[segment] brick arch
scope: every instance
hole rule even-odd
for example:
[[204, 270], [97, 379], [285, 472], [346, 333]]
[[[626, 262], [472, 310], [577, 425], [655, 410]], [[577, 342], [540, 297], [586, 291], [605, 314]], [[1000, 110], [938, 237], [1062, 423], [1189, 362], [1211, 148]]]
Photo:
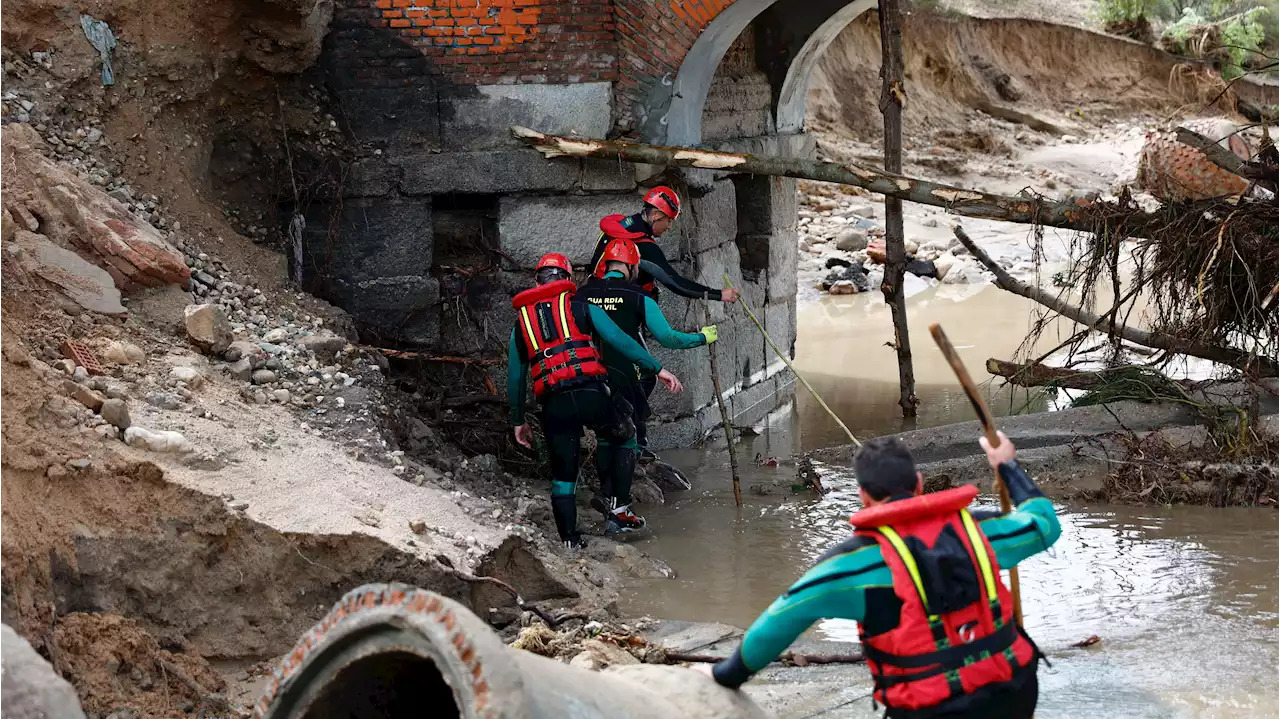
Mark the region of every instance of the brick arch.
[[[803, 4], [780, 2], [776, 0], [739, 0], [723, 5], [683, 54], [673, 76], [669, 70], [649, 86], [647, 93], [637, 101], [635, 129], [645, 141], [662, 144], [695, 145], [702, 142], [702, 118], [708, 90], [714, 75], [727, 50], [753, 21], [761, 38], [757, 50], [758, 63], [769, 76], [772, 89], [776, 131], [781, 134], [800, 132], [803, 128], [809, 78], [821, 55], [840, 32], [858, 16], [875, 6], [875, 0], [807, 0]], [[627, 75], [627, 64], [620, 64], [620, 84]], [[643, 63], [633, 63], [632, 67], [644, 67]]]
[[711, 80], [724, 54], [752, 20], [778, 0], [670, 0], [655, 2], [640, 0], [615, 0], [619, 34], [619, 86], [620, 126], [633, 128], [646, 142], [695, 144], [701, 136], [701, 114]]
[[[803, 38], [797, 47], [790, 48], [786, 55], [789, 59], [781, 83], [777, 84], [776, 111], [776, 131], [781, 134], [803, 131], [810, 77], [818, 61], [831, 43], [841, 31], [863, 13], [878, 6], [876, 0], [855, 0], [836, 9], [831, 7], [826, 9], [830, 14], [813, 28], [802, 27], [794, 34], [793, 47], [796, 39]], [[820, 12], [803, 25], [810, 25], [825, 13]]]

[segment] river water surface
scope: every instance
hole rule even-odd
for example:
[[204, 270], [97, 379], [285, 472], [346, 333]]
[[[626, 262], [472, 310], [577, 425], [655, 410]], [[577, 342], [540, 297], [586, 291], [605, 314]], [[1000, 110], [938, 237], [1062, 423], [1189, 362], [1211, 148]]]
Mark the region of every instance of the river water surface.
[[[1060, 504], [1063, 535], [1051, 552], [1021, 564], [1025, 626], [1054, 663], [1040, 670], [1041, 697], [1037, 717], [1275, 717], [1279, 713], [1277, 515], [1273, 510], [1140, 507]], [[637, 546], [671, 564], [677, 578], [645, 581], [631, 588], [625, 610], [670, 619], [717, 621], [746, 627], [827, 548], [848, 534], [847, 517], [858, 508], [856, 483], [846, 467], [819, 466], [830, 493], [820, 499], [786, 489], [796, 470], [789, 458], [795, 451], [845, 442], [844, 435], [799, 386], [794, 410], [776, 414], [764, 434], [739, 444], [745, 507], [734, 508], [724, 449], [668, 451], [663, 458], [687, 470], [695, 488], [646, 513], [652, 530]], [[905, 426], [896, 405], [898, 391], [888, 315], [877, 295], [825, 299], [800, 309], [797, 366], [859, 438], [971, 419], [971, 409], [929, 339], [927, 323], [940, 321], [978, 379], [986, 357], [1011, 357], [1027, 331], [1028, 306], [994, 288], [958, 287], [956, 295], [929, 290], [909, 300], [920, 411], [915, 424]], [[997, 415], [1045, 406], [1046, 398], [1001, 392], [989, 395]], [[856, 642], [856, 624], [829, 619], [813, 627], [815, 637]], [[877, 717], [866, 700], [831, 711], [830, 716]], [[1068, 646], [1096, 634], [1103, 642], [1086, 650]], [[766, 466], [769, 456], [781, 459], [779, 467]], [[849, 668], [865, 681], [865, 667]], [[772, 485], [767, 495], [749, 489]]]

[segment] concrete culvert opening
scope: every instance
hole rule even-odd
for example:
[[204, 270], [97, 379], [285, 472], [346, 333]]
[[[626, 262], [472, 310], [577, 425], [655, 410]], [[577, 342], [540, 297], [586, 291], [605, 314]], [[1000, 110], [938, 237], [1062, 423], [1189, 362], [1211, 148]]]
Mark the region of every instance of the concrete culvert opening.
[[440, 719], [458, 719], [461, 714], [450, 687], [434, 661], [407, 651], [393, 651], [364, 657], [339, 670], [335, 677], [315, 698], [302, 715], [302, 719], [395, 719], [421, 715], [425, 712]]

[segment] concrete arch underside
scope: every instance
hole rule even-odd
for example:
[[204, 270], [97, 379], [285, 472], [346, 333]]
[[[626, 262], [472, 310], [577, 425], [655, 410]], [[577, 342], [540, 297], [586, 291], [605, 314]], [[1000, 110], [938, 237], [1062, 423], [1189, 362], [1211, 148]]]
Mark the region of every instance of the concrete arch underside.
[[729, 48], [755, 20], [758, 35], [757, 62], [769, 77], [773, 96], [772, 109], [776, 134], [793, 134], [803, 131], [809, 79], [821, 55], [843, 29], [861, 14], [876, 6], [873, 0], [814, 0], [801, 4], [769, 0], [738, 0], [720, 13], [703, 31], [685, 56], [671, 86], [670, 105], [663, 122], [646, 127], [643, 140], [656, 144], [697, 145], [703, 141], [702, 119], [708, 93], [717, 69]]

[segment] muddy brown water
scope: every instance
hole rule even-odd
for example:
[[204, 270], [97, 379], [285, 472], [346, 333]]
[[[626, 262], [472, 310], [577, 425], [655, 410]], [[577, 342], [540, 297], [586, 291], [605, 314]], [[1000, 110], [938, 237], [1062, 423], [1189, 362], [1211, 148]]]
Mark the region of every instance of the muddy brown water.
[[[1058, 506], [1064, 533], [1052, 552], [1029, 559], [1022, 568], [1025, 624], [1054, 665], [1040, 670], [1041, 696], [1037, 717], [1275, 717], [1280, 710], [1278, 619], [1277, 514], [1270, 510], [1063, 504]], [[695, 488], [646, 513], [653, 532], [636, 540], [638, 547], [668, 562], [677, 577], [640, 582], [629, 588], [623, 610], [666, 618], [748, 625], [829, 546], [848, 534], [847, 516], [858, 508], [856, 483], [846, 467], [818, 466], [831, 493], [819, 499], [787, 488], [795, 476], [792, 452], [845, 441], [833, 422], [799, 389], [795, 408], [775, 415], [764, 433], [739, 445], [745, 507], [734, 508], [724, 449], [666, 451], [663, 458], [687, 470]], [[896, 368], [889, 348], [877, 349], [892, 333], [882, 307], [865, 297], [826, 301], [801, 308], [797, 360], [815, 386], [860, 438], [904, 429], [897, 406]], [[940, 321], [976, 374], [987, 356], [1009, 356], [1024, 335], [1027, 315], [1020, 303], [1002, 301], [991, 287], [955, 302], [926, 292], [911, 300], [921, 411], [914, 427], [969, 420], [971, 411], [923, 330], [929, 321]], [[813, 637], [856, 642], [855, 623], [828, 619], [810, 629]], [[1046, 401], [1042, 398], [993, 394], [992, 402], [998, 413]], [[875, 716], [868, 702], [856, 702], [831, 716]], [[1088, 650], [1068, 646], [1095, 634], [1104, 641]], [[780, 457], [778, 467], [758, 466], [752, 458]], [[779, 485], [763, 495], [752, 486]], [[994, 507], [993, 497], [979, 502]]]

